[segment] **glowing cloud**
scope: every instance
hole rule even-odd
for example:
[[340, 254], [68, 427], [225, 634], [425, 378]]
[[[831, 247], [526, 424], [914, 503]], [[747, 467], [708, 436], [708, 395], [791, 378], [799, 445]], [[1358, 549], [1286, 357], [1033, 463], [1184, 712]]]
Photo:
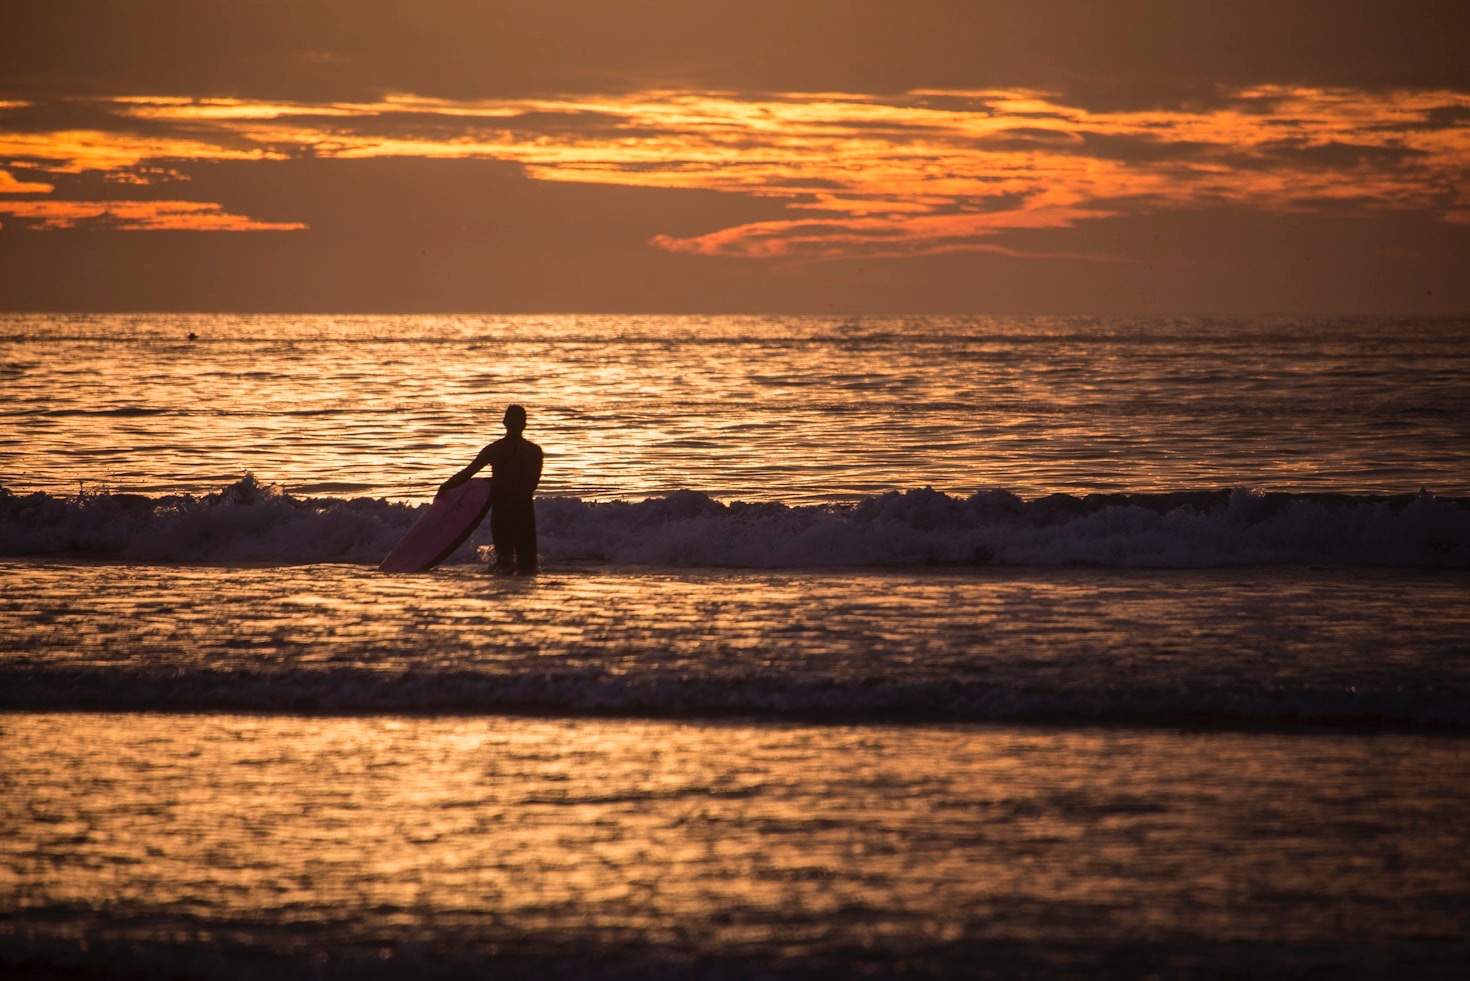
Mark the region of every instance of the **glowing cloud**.
[[[722, 191], [781, 200], [792, 217], [652, 241], [658, 248], [699, 255], [821, 258], [915, 255], [968, 249], [1014, 252], [994, 240], [1020, 230], [1062, 228], [1111, 216], [1169, 209], [1232, 207], [1278, 212], [1412, 210], [1452, 222], [1470, 222], [1470, 95], [1442, 90], [1373, 94], [1355, 90], [1265, 86], [1221, 92], [1209, 106], [1111, 113], [1086, 110], [1034, 91], [916, 91], [894, 99], [838, 92], [757, 96], [655, 91], [623, 97], [456, 101], [401, 95], [370, 103], [303, 104], [137, 97], [100, 102], [117, 130], [6, 134], [0, 113], [0, 160], [59, 175], [95, 171], [157, 182], [187, 161], [389, 157], [493, 159], [520, 163], [534, 180]], [[0, 210], [55, 229], [98, 219], [131, 228], [191, 227], [248, 230], [303, 227], [230, 216], [217, 206], [186, 202], [112, 202], [102, 212], [89, 202], [0, 202]], [[49, 185], [24, 183], [0, 176], [0, 194], [49, 193]]]
[[0, 201], [0, 213], [32, 223], [31, 227], [46, 230], [66, 229], [87, 225], [103, 225], [124, 231], [294, 231], [306, 228], [304, 224], [263, 222], [226, 212], [218, 204], [186, 201]]
[[7, 133], [0, 129], [0, 159], [30, 161], [54, 174], [77, 174], [85, 171], [122, 172], [150, 162], [205, 160], [250, 160], [283, 159], [283, 155], [264, 147], [231, 145], [228, 133], [216, 132], [214, 141], [176, 136], [147, 136], [125, 133], [84, 130], [66, 130], [43, 133]]
[[8, 171], [0, 170], [0, 195], [19, 194], [49, 194], [55, 190], [54, 185], [44, 183], [21, 181]]

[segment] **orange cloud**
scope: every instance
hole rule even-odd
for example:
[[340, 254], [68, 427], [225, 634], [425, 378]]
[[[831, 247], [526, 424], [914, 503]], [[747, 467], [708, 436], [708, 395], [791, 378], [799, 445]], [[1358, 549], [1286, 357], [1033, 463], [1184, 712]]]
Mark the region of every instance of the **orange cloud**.
[[86, 224], [103, 224], [119, 230], [135, 231], [179, 230], [188, 231], [290, 231], [305, 229], [305, 224], [264, 222], [226, 212], [218, 204], [186, 201], [12, 201], [0, 200], [0, 215], [7, 215], [34, 223], [33, 227], [50, 230], [74, 228]]
[[6, 170], [0, 170], [0, 195], [7, 194], [49, 194], [55, 190], [54, 185], [37, 182], [27, 182], [19, 180]]
[[[106, 103], [124, 132], [0, 133], [0, 160], [22, 160], [59, 174], [93, 170], [122, 174], [179, 161], [337, 157], [481, 158], [519, 162], [537, 180], [710, 190], [781, 200], [793, 214], [789, 220], [744, 225], [687, 237], [657, 236], [656, 247], [699, 255], [845, 257], [1000, 248], [993, 239], [1021, 229], [1056, 228], [1138, 211], [1230, 206], [1277, 212], [1416, 210], [1450, 221], [1470, 221], [1470, 95], [1445, 90], [1373, 94], [1356, 90], [1263, 86], [1220, 93], [1210, 106], [1106, 113], [1067, 105], [1045, 93], [1019, 90], [911, 92], [895, 99], [848, 93], [803, 93], [750, 97], [716, 93], [650, 92], [620, 97], [455, 101], [401, 95], [370, 103], [305, 104], [136, 97]], [[203, 209], [176, 217], [231, 226], [223, 212]]]
[[[229, 142], [172, 136], [141, 136], [132, 134], [85, 130], [66, 130], [41, 133], [7, 133], [0, 129], [0, 159], [33, 161], [55, 174], [75, 174], [87, 171], [120, 172], [149, 162], [203, 160], [251, 160], [284, 159], [284, 155], [269, 148], [254, 146], [232, 146]], [[227, 137], [227, 133], [216, 133], [216, 137]]]

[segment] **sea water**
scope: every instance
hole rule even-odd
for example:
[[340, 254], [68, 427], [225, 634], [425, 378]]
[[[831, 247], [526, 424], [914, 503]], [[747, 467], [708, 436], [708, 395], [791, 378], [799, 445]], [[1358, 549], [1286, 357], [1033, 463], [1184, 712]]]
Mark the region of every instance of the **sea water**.
[[[1457, 976], [1470, 952], [1470, 396], [1470, 323], [1351, 319], [28, 316], [0, 319], [0, 966], [13, 975], [260, 977], [461, 976]], [[533, 578], [487, 576], [485, 529], [433, 573], [385, 577], [373, 568], [442, 482], [493, 437], [508, 402], [524, 403], [548, 461], [538, 505], [544, 573]]]

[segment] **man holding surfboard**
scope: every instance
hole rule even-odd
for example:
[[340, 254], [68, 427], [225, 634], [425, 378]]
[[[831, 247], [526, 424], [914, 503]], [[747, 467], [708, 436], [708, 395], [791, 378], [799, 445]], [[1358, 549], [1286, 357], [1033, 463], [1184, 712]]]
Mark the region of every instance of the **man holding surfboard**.
[[538, 560], [536, 527], [533, 496], [542, 474], [543, 454], [541, 448], [523, 437], [527, 419], [526, 409], [518, 404], [512, 404], [505, 411], [503, 422], [507, 432], [504, 437], [484, 447], [468, 466], [444, 482], [437, 495], [441, 495], [467, 481], [487, 465], [492, 467], [491, 496], [491, 529], [495, 555], [495, 571], [503, 573], [518, 571], [523, 575], [537, 572]]

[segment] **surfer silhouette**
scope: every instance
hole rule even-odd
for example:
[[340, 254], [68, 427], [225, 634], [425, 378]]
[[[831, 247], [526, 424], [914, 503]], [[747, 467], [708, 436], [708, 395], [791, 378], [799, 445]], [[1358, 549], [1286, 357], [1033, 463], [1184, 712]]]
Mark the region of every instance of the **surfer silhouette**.
[[540, 447], [523, 436], [527, 418], [526, 410], [520, 404], [512, 404], [506, 409], [503, 420], [507, 435], [483, 448], [469, 465], [445, 481], [437, 493], [441, 494], [465, 482], [487, 465], [492, 468], [491, 503], [491, 529], [495, 555], [495, 571], [505, 573], [516, 571], [526, 575], [536, 572], [538, 564], [537, 537], [533, 496], [542, 473], [543, 453]]

